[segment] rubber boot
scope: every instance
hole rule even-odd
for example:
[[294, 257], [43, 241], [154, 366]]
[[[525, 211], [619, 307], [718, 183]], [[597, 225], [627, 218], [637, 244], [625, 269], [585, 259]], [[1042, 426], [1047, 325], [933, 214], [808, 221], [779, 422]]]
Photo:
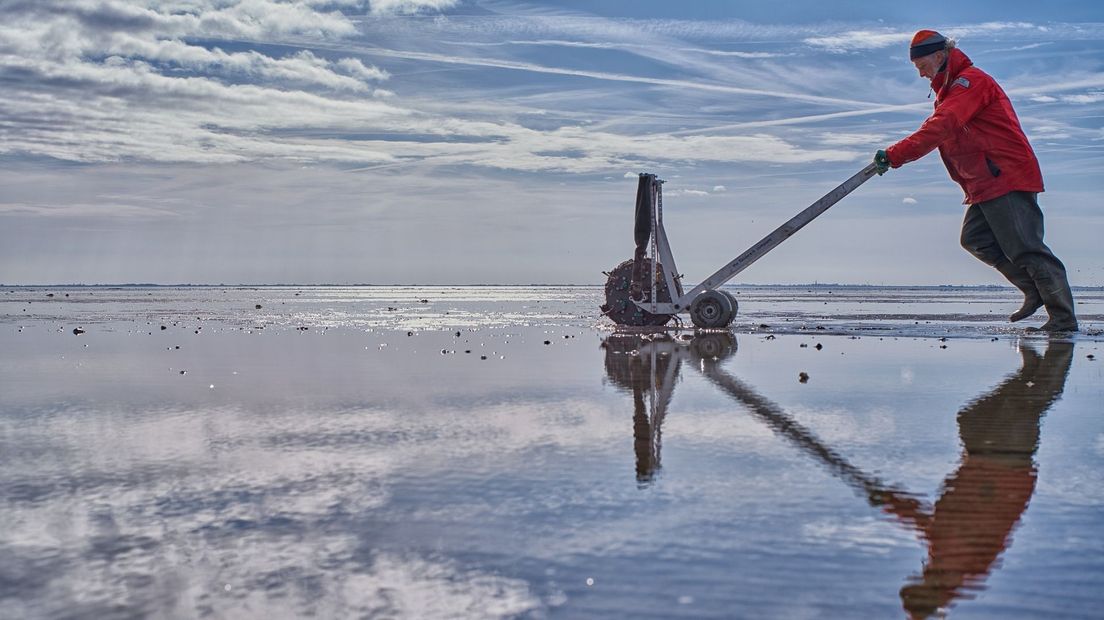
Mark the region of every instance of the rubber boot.
[[1031, 255], [1020, 260], [1020, 264], [1033, 280], [1049, 316], [1049, 320], [1040, 328], [1045, 332], [1078, 332], [1078, 324], [1075, 316], [1073, 296], [1062, 264], [1048, 261], [1042, 256]]
[[1004, 260], [994, 266], [1006, 279], [1024, 294], [1024, 302], [1020, 309], [1013, 313], [1008, 319], [1012, 322], [1017, 322], [1034, 314], [1043, 304], [1043, 300], [1030, 274], [1025, 270], [1015, 265], [1010, 261]]

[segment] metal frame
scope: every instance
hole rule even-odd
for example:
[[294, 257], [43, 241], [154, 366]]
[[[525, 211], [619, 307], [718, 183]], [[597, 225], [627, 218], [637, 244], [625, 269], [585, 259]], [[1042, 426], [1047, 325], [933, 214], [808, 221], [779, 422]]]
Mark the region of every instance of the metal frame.
[[651, 299], [632, 302], [640, 308], [653, 314], [675, 314], [688, 312], [692, 302], [700, 293], [718, 288], [726, 283], [875, 175], [877, 170], [876, 165], [871, 163], [779, 227], [689, 291], [683, 293], [680, 279], [663, 225], [662, 214], [662, 181], [656, 178], [653, 184], [652, 209], [653, 220], [651, 282], [655, 282], [657, 260], [663, 266], [666, 283], [673, 299], [672, 303], [659, 303], [656, 299], [656, 286], [651, 287]]

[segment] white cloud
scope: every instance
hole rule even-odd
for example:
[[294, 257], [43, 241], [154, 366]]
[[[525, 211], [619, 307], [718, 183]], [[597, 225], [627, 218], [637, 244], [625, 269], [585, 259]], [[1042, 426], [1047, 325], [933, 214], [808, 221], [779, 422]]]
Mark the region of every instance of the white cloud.
[[385, 80], [390, 77], [389, 73], [374, 66], [365, 66], [361, 60], [354, 58], [343, 58], [335, 63], [337, 67], [346, 73], [364, 80]]
[[178, 217], [177, 213], [169, 210], [128, 204], [121, 204], [109, 202], [100, 202], [96, 203], [71, 203], [56, 205], [13, 203], [0, 203], [0, 215], [12, 215], [60, 218], [100, 217], [151, 218]]
[[699, 197], [710, 196], [709, 192], [695, 189], [687, 189], [674, 189], [667, 192], [667, 196], [686, 196]]
[[[22, 3], [12, 11], [32, 16], [36, 20], [62, 20], [86, 30], [100, 31], [156, 32], [170, 36], [191, 37], [234, 37], [262, 40], [291, 35], [299, 35], [326, 38], [343, 37], [355, 33], [355, 25], [339, 11], [325, 12], [316, 7], [351, 5], [347, 2], [286, 2], [278, 0], [247, 0], [243, 1], [209, 0], [153, 0], [130, 2], [119, 0], [40, 0], [34, 3]], [[63, 36], [72, 33], [58, 32]]]
[[1005, 48], [992, 49], [986, 50], [989, 53], [996, 53], [1007, 52], [1024, 51], [1038, 48], [1050, 45], [1053, 45], [1053, 42], [1041, 42], [1039, 43], [1035, 43]]
[[[543, 65], [537, 63], [416, 51], [373, 47], [358, 48], [365, 53], [379, 56], [457, 65], [495, 68], [546, 74], [582, 77], [613, 82], [646, 84], [677, 89], [754, 96], [818, 104], [854, 107], [879, 108], [881, 104], [873, 102], [812, 94], [806, 91], [788, 90], [777, 88], [755, 88], [739, 85], [735, 82], [720, 83], [682, 79], [655, 77]], [[745, 78], [739, 84], [747, 83]]]
[[1028, 131], [1031, 138], [1042, 140], [1054, 140], [1067, 139], [1072, 137], [1071, 127], [1050, 122], [1045, 122], [1041, 123], [1032, 123]]
[[[375, 67], [365, 67], [359, 59], [347, 58], [332, 62], [305, 49], [280, 57], [273, 57], [253, 50], [231, 53], [186, 42], [180, 36], [215, 37], [224, 24], [208, 29], [202, 17], [196, 27], [179, 28], [163, 15], [154, 14], [150, 23], [161, 27], [142, 30], [107, 29], [102, 26], [90, 27], [61, 13], [50, 22], [40, 23], [17, 15], [11, 28], [0, 27], [0, 40], [5, 41], [13, 56], [0, 60], [3, 64], [70, 65], [96, 65], [95, 58], [103, 58], [103, 63], [118, 66], [127, 62], [146, 61], [145, 69], [166, 74], [174, 68], [181, 68], [232, 81], [264, 79], [322, 86], [342, 90], [365, 91], [370, 89], [364, 82], [386, 80], [389, 74]], [[59, 27], [63, 27], [67, 34], [59, 35]], [[290, 34], [299, 33], [291, 28]]]
[[[0, 58], [0, 68], [33, 73], [38, 84], [72, 80], [83, 84], [80, 94], [65, 91], [43, 92], [11, 90], [0, 93], [0, 109], [15, 117], [48, 117], [65, 120], [6, 135], [0, 145], [0, 152], [32, 153], [68, 160], [89, 162], [131, 159], [155, 161], [232, 162], [270, 158], [309, 161], [342, 161], [358, 163], [390, 163], [402, 158], [433, 158], [440, 163], [462, 163], [516, 170], [594, 171], [621, 168], [630, 162], [673, 160], [698, 161], [838, 161], [853, 158], [855, 153], [804, 149], [770, 135], [689, 137], [624, 135], [575, 127], [540, 132], [507, 122], [492, 123], [420, 114], [374, 99], [342, 99], [306, 91], [278, 89], [278, 85], [293, 82], [356, 92], [368, 89], [364, 83], [335, 69], [366, 79], [385, 79], [388, 74], [349, 57], [333, 63], [306, 49], [279, 60], [251, 51], [230, 54], [173, 40], [142, 39], [125, 33], [110, 33], [100, 52], [130, 52], [127, 56], [112, 54], [99, 63], [71, 56]], [[343, 140], [340, 131], [395, 132], [445, 137], [464, 136], [467, 141]], [[249, 74], [263, 83], [227, 83], [206, 75], [177, 75], [158, 66], [165, 61], [196, 70], [215, 67], [220, 75]], [[339, 132], [331, 137], [314, 138], [272, 133], [284, 129], [313, 129]], [[542, 154], [549, 152], [571, 152], [570, 156]], [[32, 37], [25, 46], [37, 47]]]
[[[193, 7], [194, 13], [185, 12], [184, 16], [192, 18], [179, 20], [186, 27], [195, 31], [179, 33], [195, 36], [199, 33], [251, 39], [270, 39], [290, 35], [298, 35], [325, 38], [337, 38], [355, 34], [355, 26], [340, 12], [322, 12], [307, 3], [293, 3], [270, 0], [251, 0], [240, 2], [227, 3], [216, 0], [197, 0], [184, 7]], [[174, 15], [165, 19], [173, 19], [181, 8], [173, 1], [163, 8]]]
[[1012, 31], [1039, 32], [1047, 32], [1046, 28], [1038, 26], [1029, 22], [1007, 22], [995, 21], [971, 25], [965, 25], [946, 28], [946, 34], [956, 36], [964, 36], [972, 34], [988, 34]]
[[[808, 45], [834, 53], [846, 53], [881, 49], [893, 46], [900, 46], [903, 53], [914, 34], [914, 30], [902, 31], [890, 28], [882, 29], [857, 29], [808, 37], [803, 40]], [[1058, 38], [1069, 35], [1084, 36], [1085, 32], [1080, 24], [1073, 26], [1066, 25], [1058, 32], [1041, 28], [1031, 23], [1019, 22], [987, 22], [978, 24], [970, 24], [935, 28], [950, 38], [963, 39], [974, 37], [987, 37], [995, 34], [1008, 35], [1012, 33], [1022, 36], [1036, 38], [1043, 36]], [[1029, 44], [1015, 49], [1030, 49], [1047, 43], [1043, 42], [1036, 45]]]
[[451, 8], [457, 4], [459, 0], [371, 0], [371, 13], [376, 14], [401, 14], [406, 15], [427, 12], [439, 12]]
[[1104, 102], [1104, 92], [1098, 91], [1074, 95], [1065, 95], [1061, 97], [1062, 102], [1077, 104], [1090, 104]]
[[[368, 162], [389, 161], [391, 156], [358, 144], [328, 139], [266, 137], [263, 132], [286, 128], [330, 128], [363, 126], [410, 114], [377, 98], [347, 100], [326, 95], [325, 90], [377, 95], [368, 82], [388, 79], [389, 73], [350, 57], [332, 61], [305, 49], [278, 58], [252, 49], [232, 53], [191, 43], [180, 37], [216, 38], [225, 33], [256, 36], [295, 35], [339, 36], [356, 30], [341, 13], [320, 13], [303, 3], [293, 5], [259, 0], [232, 4], [195, 2], [183, 7], [155, 2], [142, 7], [110, 1], [24, 5], [0, 29], [0, 74], [18, 74], [13, 87], [0, 92], [0, 110], [9, 118], [29, 119], [29, 126], [0, 136], [0, 152], [33, 154], [84, 162], [123, 160], [225, 162], [273, 157], [320, 161], [333, 160]], [[322, 94], [297, 89], [324, 88]]]
[[717, 185], [713, 187], [712, 192], [715, 193], [723, 193], [727, 191], [727, 190], [726, 186], [722, 185]]
[[1074, 94], [1049, 95], [1037, 94], [1029, 96], [1028, 99], [1034, 102], [1041, 103], [1061, 103], [1077, 105], [1089, 105], [1104, 102], [1104, 91], [1096, 90], [1089, 90], [1091, 91]]
[[893, 45], [903, 45], [910, 41], [912, 34], [890, 30], [855, 30], [832, 35], [805, 38], [804, 42], [812, 46], [821, 48], [834, 53], [844, 53], [861, 50], [881, 49]]
[[[0, 54], [0, 73], [20, 74], [16, 87], [0, 92], [0, 112], [11, 118], [31, 119], [27, 127], [0, 136], [0, 153], [25, 153], [81, 162], [138, 161], [219, 163], [279, 159], [309, 162], [336, 161], [370, 165], [429, 159], [438, 164], [462, 164], [527, 171], [595, 172], [663, 161], [760, 161], [781, 162], [840, 161], [855, 157], [854, 153], [809, 149], [768, 134], [717, 137], [625, 134], [571, 126], [536, 131], [510, 120], [479, 121], [443, 112], [420, 113], [393, 90], [377, 90], [373, 83], [391, 79], [390, 72], [349, 55], [332, 60], [320, 50], [338, 51], [333, 45], [295, 51], [279, 56], [253, 49], [229, 51], [193, 42], [192, 38], [217, 41], [226, 37], [266, 40], [294, 37], [339, 38], [356, 30], [341, 12], [323, 12], [335, 6], [356, 6], [356, 2], [291, 4], [267, 0], [233, 3], [197, 0], [186, 5], [150, 0], [145, 6], [106, 0], [97, 2], [27, 4], [0, 28], [5, 54]], [[398, 58], [522, 70], [678, 88], [779, 97], [822, 104], [865, 105], [861, 102], [782, 91], [748, 89], [738, 85], [622, 75], [480, 58], [467, 59], [427, 52], [393, 52], [376, 48], [345, 46]], [[402, 11], [448, 8], [449, 2], [373, 3], [373, 11]], [[394, 135], [394, 139], [346, 140], [348, 132]], [[374, 96], [350, 98], [341, 93]]]
[[[347, 163], [367, 168], [424, 162], [430, 166], [472, 166], [517, 171], [598, 173], [715, 163], [801, 164], [854, 161], [886, 142], [884, 126], [855, 124], [840, 132], [829, 127], [847, 118], [924, 110], [930, 103], [884, 104], [849, 98], [854, 71], [833, 60], [740, 63], [741, 59], [770, 61], [792, 52], [710, 50], [689, 41], [752, 42], [777, 37], [791, 43], [854, 49], [892, 44], [910, 34], [893, 30], [758, 26], [746, 23], [600, 19], [574, 16], [522, 16], [427, 19], [383, 15], [448, 9], [456, 2], [248, 1], [201, 0], [136, 2], [78, 0], [19, 4], [0, 27], [0, 75], [10, 87], [0, 91], [0, 115], [10, 126], [0, 137], [0, 153], [37, 155], [78, 162], [140, 161], [213, 163], [281, 161]], [[679, 68], [679, 72], [609, 71], [609, 64], [548, 64], [553, 56], [517, 55], [505, 43], [530, 46], [549, 45], [622, 50]], [[663, 94], [704, 101], [725, 112], [712, 118], [739, 120], [722, 125], [663, 125], [686, 111], [628, 106], [628, 114], [606, 112], [631, 98], [639, 102]], [[424, 91], [418, 74], [428, 66], [437, 74], [504, 75], [515, 81], [506, 89], [459, 81], [456, 98]], [[1089, 71], [1058, 76], [1059, 85], [1029, 84], [1032, 93], [1078, 90], [1066, 103], [1096, 103], [1104, 78]], [[1031, 25], [994, 23], [962, 28], [971, 32], [1023, 29]], [[459, 55], [442, 39], [458, 39], [479, 53]], [[544, 78], [576, 87], [540, 92]], [[370, 15], [343, 15], [337, 8], [361, 9], [370, 5]], [[814, 133], [789, 128], [797, 124], [821, 124]], [[1050, 125], [1041, 124], [1040, 135], [1060, 136]], [[603, 102], [588, 109], [580, 96]], [[416, 44], [395, 45], [401, 34]], [[1067, 36], [1064, 26], [1046, 36]]]
[[1060, 75], [1058, 81], [1043, 85], [1026, 83], [1036, 81], [1036, 76], [1028, 76], [1023, 86], [1011, 86], [1005, 89], [1008, 95], [1037, 95], [1041, 91], [1053, 93], [1058, 92], [1085, 89], [1091, 89], [1095, 91], [1104, 88], [1104, 75], [1098, 72], [1078, 70]]
[[[717, 79], [687, 79], [547, 65], [505, 58], [439, 53], [432, 44], [416, 51], [334, 40], [371, 28], [441, 27], [463, 34], [467, 22], [410, 20], [376, 15], [443, 10], [456, 4], [452, 0], [372, 2], [372, 14], [358, 22], [334, 9], [366, 6], [353, 0], [300, 2], [195, 0], [185, 3], [151, 0], [143, 4], [79, 0], [22, 5], [0, 29], [0, 72], [22, 76], [0, 94], [0, 114], [28, 121], [0, 137], [0, 152], [33, 154], [84, 162], [132, 160], [221, 163], [272, 159], [308, 162], [344, 162], [368, 166], [424, 161], [439, 165], [469, 165], [522, 171], [603, 172], [665, 162], [728, 162], [810, 163], [854, 160], [870, 146], [886, 142], [880, 134], [860, 131], [823, 133], [819, 144], [767, 131], [769, 127], [816, 122], [916, 107], [877, 104], [829, 95], [772, 81], [727, 79], [726, 63], [709, 64], [677, 53], [717, 52], [765, 59], [766, 52], [732, 52], [673, 45], [642, 45], [639, 36], [710, 36], [716, 32], [696, 22], [528, 18], [499, 21], [475, 20], [474, 30], [485, 38], [497, 28], [517, 33], [577, 36], [580, 40], [544, 36], [535, 40], [507, 39], [519, 43], [663, 51], [656, 57], [697, 70], [716, 70]], [[386, 59], [570, 77], [609, 83], [606, 88], [649, 88], [696, 92], [694, 96], [735, 95], [781, 100], [792, 106], [828, 106], [831, 112], [746, 121], [701, 131], [643, 133], [563, 120], [535, 129], [496, 103], [480, 115], [461, 112], [456, 105], [410, 98], [408, 78], [383, 91], [376, 84], [393, 79], [390, 70], [364, 62], [366, 55]], [[905, 33], [853, 30], [837, 35], [844, 41], [884, 44]], [[311, 45], [280, 53], [240, 47], [242, 41], [294, 41]], [[746, 38], [759, 32], [747, 24], [728, 23], [721, 30]], [[1100, 80], [1089, 75], [1076, 83], [1092, 89]], [[799, 69], [789, 71], [796, 83], [809, 81]], [[997, 24], [973, 28], [1023, 28], [1024, 24]], [[1093, 91], [1080, 97], [1087, 104], [1100, 94]]]
[[564, 40], [557, 40], [542, 39], [538, 40], [514, 40], [503, 42], [471, 43], [469, 42], [462, 44], [473, 45], [488, 46], [511, 45], [540, 46], [551, 46], [570, 47], [592, 49], [626, 49], [640, 47], [636, 45], [607, 42], [591, 42]]
[[779, 58], [793, 56], [793, 54], [787, 53], [734, 51], [714, 50], [695, 48], [680, 48], [680, 51], [692, 52], [714, 56], [739, 58], [742, 59], [760, 59]]
[[[536, 40], [518, 40], [483, 42], [461, 41], [454, 41], [455, 44], [464, 46], [491, 47], [511, 45], [522, 46], [554, 46], [593, 49], [614, 50], [628, 50], [644, 53], [648, 51], [649, 46], [637, 43], [604, 41], [600, 42], [551, 39], [538, 39]], [[680, 47], [676, 51], [713, 56], [747, 59], [764, 59], [788, 57], [795, 55], [790, 53], [713, 50], [693, 47]]]
[[820, 134], [820, 140], [826, 146], [859, 146], [868, 147], [874, 145], [883, 144], [888, 142], [888, 138], [883, 134], [875, 133], [859, 133], [832, 132]]
[[902, 203], [905, 204], [912, 205], [917, 204], [917, 200], [914, 198], [910, 197], [907, 197], [903, 198]]

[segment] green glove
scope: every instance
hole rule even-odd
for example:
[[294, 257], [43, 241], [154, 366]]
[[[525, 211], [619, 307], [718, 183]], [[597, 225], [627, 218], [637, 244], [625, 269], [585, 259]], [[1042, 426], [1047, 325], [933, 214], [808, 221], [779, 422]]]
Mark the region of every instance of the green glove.
[[873, 159], [876, 166], [876, 171], [878, 175], [881, 175], [890, 169], [890, 162], [885, 150], [878, 150]]

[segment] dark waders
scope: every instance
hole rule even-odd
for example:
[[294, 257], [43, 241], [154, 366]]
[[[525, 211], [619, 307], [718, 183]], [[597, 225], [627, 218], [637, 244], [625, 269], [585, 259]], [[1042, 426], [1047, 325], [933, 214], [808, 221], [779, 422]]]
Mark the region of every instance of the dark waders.
[[1032, 315], [1039, 307], [1045, 307], [1050, 317], [1041, 329], [1048, 331], [1077, 331], [1078, 327], [1074, 309], [1074, 302], [1064, 266], [1043, 241], [1044, 228], [1043, 217], [1034, 193], [1015, 191], [991, 200], [968, 206], [962, 228], [961, 243], [964, 248], [980, 260], [994, 267], [1024, 294], [1025, 300], [1021, 309], [1011, 315], [1010, 320], [1017, 321]]

